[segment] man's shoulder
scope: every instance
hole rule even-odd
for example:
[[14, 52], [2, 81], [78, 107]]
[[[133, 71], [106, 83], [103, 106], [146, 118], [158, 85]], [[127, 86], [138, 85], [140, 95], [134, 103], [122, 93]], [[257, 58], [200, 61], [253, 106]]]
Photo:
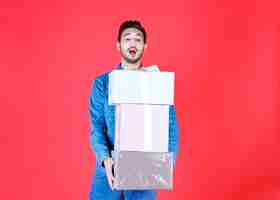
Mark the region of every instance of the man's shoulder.
[[111, 70], [112, 71], [107, 71], [102, 73], [102, 74], [97, 75], [92, 81], [93, 84], [102, 85], [104, 87], [106, 87], [108, 83], [109, 79], [109, 74], [113, 71]]
[[110, 72], [110, 71], [106, 72], [105, 72], [96, 76], [97, 77], [93, 80], [96, 81], [101, 81], [102, 82], [106, 80], [107, 79]]

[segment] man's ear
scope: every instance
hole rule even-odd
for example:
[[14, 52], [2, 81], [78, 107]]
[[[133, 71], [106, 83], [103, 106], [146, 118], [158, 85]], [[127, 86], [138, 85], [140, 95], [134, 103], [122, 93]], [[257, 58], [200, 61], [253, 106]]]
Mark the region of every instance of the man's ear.
[[119, 52], [120, 50], [120, 44], [117, 40], [116, 47]]

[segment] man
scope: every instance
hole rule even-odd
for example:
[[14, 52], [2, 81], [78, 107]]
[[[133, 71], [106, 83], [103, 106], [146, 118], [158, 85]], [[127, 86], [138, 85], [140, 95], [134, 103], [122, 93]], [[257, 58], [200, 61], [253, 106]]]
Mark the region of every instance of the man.
[[[112, 173], [113, 161], [110, 154], [114, 147], [115, 114], [115, 106], [111, 105], [108, 105], [108, 73], [104, 73], [103, 75], [97, 77], [94, 82], [89, 106], [91, 123], [91, 136], [90, 138], [91, 146], [96, 156], [96, 168], [93, 180], [92, 189], [90, 193], [90, 200], [117, 200], [121, 199], [130, 200], [130, 199], [137, 200], [152, 200], [156, 199], [156, 192], [152, 190], [137, 190], [117, 191], [112, 188], [114, 178]], [[139, 21], [125, 21], [120, 27], [118, 35], [117, 48], [121, 56], [121, 62], [116, 68], [120, 70], [142, 70], [143, 66], [141, 61], [144, 51], [147, 47], [146, 40], [146, 31]], [[178, 131], [175, 111], [174, 106], [170, 106], [169, 113], [169, 151], [174, 153], [175, 160], [178, 150]]]

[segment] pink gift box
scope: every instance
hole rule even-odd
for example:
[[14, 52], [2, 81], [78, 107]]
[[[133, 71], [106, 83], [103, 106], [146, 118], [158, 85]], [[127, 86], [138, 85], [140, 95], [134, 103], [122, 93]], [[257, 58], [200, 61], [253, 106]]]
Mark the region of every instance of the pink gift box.
[[158, 152], [168, 152], [168, 145], [169, 123], [169, 105], [157, 105], [135, 104], [118, 104], [116, 106], [115, 121], [116, 119], [115, 128], [115, 150], [126, 151]]

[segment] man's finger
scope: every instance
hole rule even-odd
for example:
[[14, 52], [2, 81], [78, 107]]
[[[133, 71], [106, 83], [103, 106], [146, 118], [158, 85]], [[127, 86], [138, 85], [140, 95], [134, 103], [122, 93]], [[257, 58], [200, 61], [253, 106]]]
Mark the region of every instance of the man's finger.
[[106, 173], [108, 182], [112, 190], [113, 190], [113, 181], [112, 168], [110, 164], [107, 168], [106, 166]]
[[109, 181], [108, 179], [109, 183], [109, 184], [112, 190], [113, 190], [113, 177], [111, 172], [109, 172], [108, 177]]

